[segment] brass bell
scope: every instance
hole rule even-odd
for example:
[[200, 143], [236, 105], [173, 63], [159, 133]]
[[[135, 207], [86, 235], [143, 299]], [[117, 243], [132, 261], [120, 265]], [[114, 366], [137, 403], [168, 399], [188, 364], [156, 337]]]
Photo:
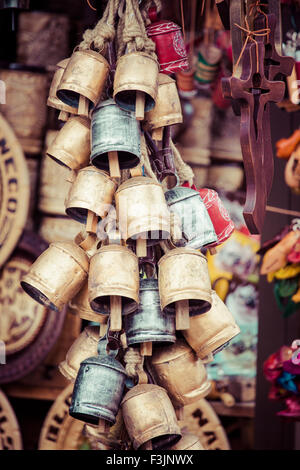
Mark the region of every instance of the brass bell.
[[88, 284], [89, 288], [89, 299], [91, 308], [102, 315], [106, 315], [110, 314], [110, 330], [119, 332], [122, 328], [122, 314], [125, 315], [136, 310], [139, 302], [139, 270], [138, 259], [134, 253], [126, 247], [119, 245], [109, 245], [107, 246], [102, 246], [91, 258]]
[[72, 400], [69, 412], [72, 417], [83, 421], [90, 424], [98, 424], [99, 420], [103, 421], [111, 426], [116, 422], [116, 418], [122, 398], [127, 374], [123, 366], [115, 358], [117, 350], [109, 353], [91, 357], [81, 362], [74, 386]]
[[105, 325], [108, 319], [108, 315], [102, 315], [94, 311], [91, 307], [89, 302], [88, 281], [86, 281], [82, 288], [70, 302], [69, 301], [69, 306], [73, 309], [78, 312], [80, 318], [92, 322], [99, 323]]
[[120, 170], [136, 167], [139, 164], [141, 152], [140, 145], [140, 130], [139, 125], [133, 114], [118, 107], [112, 98], [98, 104], [94, 110], [92, 116], [92, 146], [91, 161], [96, 167], [107, 171], [110, 169], [110, 175], [118, 177], [118, 174], [113, 175], [112, 168], [113, 159], [117, 152], [117, 156]]
[[185, 239], [185, 245], [190, 248], [199, 249], [212, 243], [217, 242], [217, 236], [215, 230], [204, 203], [198, 191], [185, 187], [175, 187], [165, 193], [165, 197], [171, 212], [173, 212], [178, 215], [181, 221], [183, 236]]
[[[119, 187], [115, 195], [116, 206], [119, 228], [126, 243], [133, 244], [136, 240], [137, 246], [137, 256], [145, 256], [147, 244], [150, 246], [159, 243], [159, 241], [170, 238], [170, 216], [161, 185], [150, 178], [139, 176], [128, 180]], [[143, 244], [141, 253], [138, 251]]]
[[156, 140], [162, 140], [162, 135], [163, 127], [182, 123], [183, 119], [180, 101], [175, 80], [160, 72], [159, 77], [159, 84], [155, 107], [145, 114], [145, 126], [146, 130], [155, 131], [151, 136]]
[[158, 281], [155, 279], [140, 279], [140, 303], [138, 309], [134, 312], [124, 316], [124, 328], [127, 340], [127, 345], [130, 346], [147, 343], [162, 343], [166, 344], [171, 343], [175, 343], [176, 339], [175, 330], [175, 316], [169, 315], [161, 311], [160, 304], [160, 299], [158, 289]]
[[88, 165], [89, 164], [91, 143], [90, 142], [90, 120], [83, 117], [76, 116], [68, 119], [68, 120], [57, 134], [55, 138], [47, 149], [47, 155], [62, 166], [65, 166], [71, 170], [78, 170]]
[[135, 113], [137, 120], [144, 120], [144, 112], [149, 111], [154, 107], [158, 89], [158, 84], [159, 66], [157, 61], [146, 53], [138, 52], [133, 52], [120, 57], [117, 63], [116, 71], [114, 81], [114, 90], [113, 97], [117, 103], [121, 108]]
[[187, 248], [177, 248], [170, 251], [161, 258], [158, 263], [159, 269], [159, 287], [161, 303], [161, 308], [168, 313], [174, 313], [176, 310], [176, 329], [180, 329], [185, 330], [189, 328], [189, 316], [199, 315], [205, 313], [210, 309], [212, 301], [211, 294], [211, 286], [206, 257], [199, 252], [195, 250]]
[[205, 449], [201, 443], [199, 437], [193, 434], [186, 431], [182, 431], [182, 437], [179, 442], [167, 450], [177, 451], [184, 450], [192, 451], [197, 450], [205, 450]]
[[32, 265], [28, 273], [22, 278], [21, 285], [25, 292], [30, 295], [33, 299], [53, 310], [60, 311], [74, 296], [82, 286], [87, 277], [89, 268], [89, 259], [85, 252], [73, 242], [57, 242], [50, 244], [48, 249], [43, 252]]
[[205, 367], [202, 362], [197, 357], [195, 353], [184, 339], [178, 339], [174, 345], [155, 347], [152, 357], [148, 359], [148, 364], [153, 374], [155, 382], [166, 390], [175, 408], [180, 408], [207, 396], [211, 388], [211, 383], [208, 381]]
[[215, 354], [222, 349], [224, 345], [225, 345], [241, 332], [231, 313], [216, 292], [212, 290], [212, 307], [207, 313], [194, 317], [190, 319], [190, 328], [182, 332], [187, 342], [194, 350], [200, 359], [204, 360], [208, 356]]
[[81, 362], [88, 358], [92, 357], [97, 355], [97, 350], [99, 339], [99, 328], [96, 326], [87, 326], [84, 330], [80, 335], [74, 342], [68, 351], [66, 355], [66, 359], [59, 364], [59, 370], [66, 378], [72, 382], [75, 382], [76, 377], [78, 373]]
[[66, 104], [74, 108], [78, 108], [78, 115], [88, 116], [89, 110], [96, 105], [101, 97], [109, 71], [109, 65], [105, 58], [100, 54], [91, 50], [80, 50], [74, 52], [71, 57], [64, 72], [57, 90], [57, 97]]
[[153, 449], [165, 449], [175, 444], [181, 438], [181, 433], [173, 406], [165, 390], [157, 385], [147, 384], [142, 384], [134, 387], [126, 394], [121, 403], [124, 421], [128, 434], [135, 450], [139, 449], [142, 445], [151, 441]]
[[90, 211], [97, 215], [100, 219], [106, 217], [111, 207], [115, 191], [117, 187], [117, 183], [109, 177], [107, 173], [92, 166], [89, 166], [78, 171], [76, 178], [72, 185], [65, 203], [66, 212], [71, 218], [85, 224], [87, 221], [88, 211]]
[[68, 119], [70, 114], [74, 115], [77, 114], [77, 108], [69, 106], [63, 102], [58, 98], [56, 93], [62, 77], [70, 59], [68, 58], [61, 61], [56, 65], [56, 69], [53, 77], [49, 92], [49, 96], [47, 101], [47, 105], [61, 111], [60, 116], [59, 114], [59, 119], [65, 121]]

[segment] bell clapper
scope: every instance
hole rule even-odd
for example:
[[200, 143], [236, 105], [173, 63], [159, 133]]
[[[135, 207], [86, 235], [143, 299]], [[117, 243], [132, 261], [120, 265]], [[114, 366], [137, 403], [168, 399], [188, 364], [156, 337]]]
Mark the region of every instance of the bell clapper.
[[113, 331], [121, 331], [122, 329], [122, 300], [121, 296], [116, 296], [112, 295], [114, 296], [110, 296], [110, 330]]
[[138, 257], [139, 258], [146, 257], [147, 255], [147, 240], [143, 238], [138, 238], [136, 241], [136, 253]]
[[176, 302], [176, 330], [187, 330], [190, 328], [189, 309], [189, 300], [181, 300]]
[[165, 128], [161, 127], [159, 128], [157, 128], [152, 131], [152, 136], [153, 140], [158, 141], [162, 141], [163, 139], [163, 129]]
[[110, 175], [113, 178], [120, 178], [121, 176], [118, 157], [118, 152], [116, 151], [110, 151], [112, 152], [108, 152], [109, 167]]
[[81, 95], [80, 96], [79, 100], [78, 113], [79, 115], [88, 117], [89, 113], [89, 101], [85, 96]]
[[136, 91], [136, 119], [140, 121], [144, 120], [145, 104], [145, 96], [144, 92]]
[[217, 251], [215, 247], [211, 247], [210, 249], [209, 247], [209, 251], [212, 256], [217, 254]]
[[108, 434], [110, 429], [109, 423], [106, 420], [100, 419], [98, 423], [98, 429], [101, 433], [106, 434]]
[[107, 332], [107, 324], [105, 323], [100, 323], [99, 335], [101, 339]]
[[69, 119], [70, 114], [69, 113], [65, 111], [61, 111], [58, 117], [59, 120], [65, 122]]
[[143, 172], [142, 167], [143, 166], [139, 165], [135, 167], [130, 170], [131, 177], [134, 177], [143, 176]]
[[87, 215], [86, 228], [86, 232], [96, 234], [98, 219], [97, 215], [93, 212], [89, 210], [88, 211]]
[[176, 408], [175, 410], [176, 416], [178, 421], [184, 421], [184, 407], [179, 407], [181, 408]]
[[152, 342], [143, 342], [145, 343], [141, 343], [140, 348], [140, 352], [142, 356], [152, 356]]

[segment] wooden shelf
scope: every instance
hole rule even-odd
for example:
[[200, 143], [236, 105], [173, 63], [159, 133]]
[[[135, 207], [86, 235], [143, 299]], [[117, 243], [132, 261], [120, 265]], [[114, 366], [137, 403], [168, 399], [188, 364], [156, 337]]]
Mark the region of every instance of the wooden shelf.
[[214, 409], [217, 414], [221, 416], [243, 417], [250, 418], [255, 418], [255, 402], [245, 402], [237, 403], [232, 407], [228, 407], [224, 405], [222, 401], [215, 401], [211, 400], [209, 402]]

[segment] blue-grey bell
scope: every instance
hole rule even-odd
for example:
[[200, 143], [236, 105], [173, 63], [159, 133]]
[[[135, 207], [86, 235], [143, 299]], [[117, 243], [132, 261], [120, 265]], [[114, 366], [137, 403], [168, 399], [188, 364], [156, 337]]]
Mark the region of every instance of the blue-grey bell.
[[161, 311], [160, 304], [160, 299], [157, 279], [140, 279], [140, 301], [139, 308], [134, 312], [123, 317], [124, 325], [128, 346], [149, 342], [170, 343], [175, 343], [176, 339], [175, 328], [175, 315], [167, 314]]
[[109, 171], [109, 163], [108, 152], [118, 152], [119, 165], [121, 170], [132, 168], [138, 165], [141, 157], [140, 140], [140, 127], [133, 113], [124, 110], [118, 107], [112, 98], [98, 104], [94, 110], [92, 116], [91, 132], [92, 138], [92, 144], [91, 161], [93, 165], [100, 169]]
[[217, 237], [215, 230], [204, 203], [201, 198], [199, 192], [189, 188], [183, 187], [175, 187], [165, 193], [165, 197], [170, 210], [179, 216], [182, 224], [182, 233], [185, 240], [185, 246], [195, 249], [199, 249], [217, 241]]
[[115, 353], [111, 352], [109, 355], [105, 355], [92, 357], [85, 360], [81, 363], [74, 387], [71, 405], [69, 411], [70, 415], [74, 418], [92, 424], [98, 424], [99, 419], [107, 421], [111, 426], [115, 423], [117, 415], [123, 395], [126, 376], [126, 372], [123, 366], [114, 357]]

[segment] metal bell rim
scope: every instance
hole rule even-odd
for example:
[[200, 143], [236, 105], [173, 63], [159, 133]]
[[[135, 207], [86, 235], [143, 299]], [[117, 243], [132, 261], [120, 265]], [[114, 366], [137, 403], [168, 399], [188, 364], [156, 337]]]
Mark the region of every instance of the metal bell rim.
[[[91, 309], [101, 315], [106, 316], [110, 314], [102, 311], [104, 309], [103, 305], [110, 306], [108, 298], [111, 296], [120, 296], [120, 292], [118, 287], [110, 288], [108, 291], [102, 290], [103, 294], [97, 296], [93, 298], [90, 298], [90, 303]], [[126, 315], [134, 312], [138, 309], [139, 299], [137, 296], [133, 297], [132, 291], [128, 288], [128, 295], [124, 295], [125, 290], [126, 289], [122, 288], [122, 315]], [[110, 311], [110, 307], [106, 308]]]
[[206, 262], [207, 264], [207, 258], [201, 253], [196, 250], [190, 249], [183, 247], [185, 248], [177, 248], [172, 250], [167, 253], [159, 260], [158, 265], [159, 267], [163, 262], [164, 260], [172, 256], [178, 255], [182, 254], [182, 255], [186, 254], [187, 255], [194, 255], [204, 259]]
[[103, 217], [107, 216], [102, 213], [100, 216], [100, 214], [95, 212], [94, 207], [93, 210], [91, 208], [87, 207], [87, 203], [84, 201], [76, 201], [76, 206], [71, 205], [66, 208], [65, 211], [68, 216], [79, 223], [86, 224], [89, 209], [90, 210], [92, 210], [97, 217], [97, 224]]
[[[119, 163], [120, 169], [123, 170], [133, 168], [140, 163], [140, 155], [134, 154], [131, 146], [122, 144], [122, 146], [114, 146], [114, 151], [118, 151]], [[93, 145], [93, 151], [91, 155], [91, 161], [95, 167], [105, 171], [109, 170], [108, 150], [101, 150], [101, 144]], [[128, 155], [130, 155], [132, 159], [128, 159]]]
[[92, 310], [84, 309], [79, 309], [79, 311], [78, 313], [81, 319], [89, 321], [94, 322], [101, 324], [106, 324], [108, 319], [109, 315], [105, 314], [102, 314], [91, 309]]
[[181, 436], [180, 428], [175, 426], [168, 426], [164, 424], [160, 424], [146, 432], [144, 432], [142, 436], [133, 440], [133, 445], [136, 450], [142, 445], [146, 442], [155, 440], [157, 438], [172, 437], [172, 441], [167, 443], [165, 446], [160, 447], [152, 446], [158, 450], [166, 450], [166, 445], [174, 445], [180, 440]]
[[[203, 204], [205, 206], [203, 201], [198, 191], [196, 191], [190, 188], [187, 188], [179, 186], [166, 191], [165, 196], [167, 202], [170, 206], [175, 204], [183, 200], [189, 199], [189, 198], [193, 197], [198, 196], [200, 200]], [[168, 195], [171, 195], [169, 194], [176, 191], [177, 193], [177, 191], [182, 192], [182, 195], [180, 196], [176, 199], [169, 199], [168, 201]], [[187, 194], [185, 196], [184, 192], [185, 193]]]
[[74, 108], [64, 103], [56, 97], [49, 97], [47, 100], [47, 106], [52, 107], [61, 111], [64, 111], [68, 113], [76, 115], [78, 110], [77, 108]]
[[[195, 295], [195, 290], [180, 292], [174, 295], [172, 292], [171, 298], [166, 300], [164, 304], [161, 304], [161, 307], [164, 312], [168, 314], [173, 314], [175, 310], [175, 302], [183, 300], [190, 300], [190, 317], [206, 314], [211, 308], [212, 303], [211, 296], [208, 292], [204, 290], [198, 289]], [[199, 301], [202, 303], [199, 305]]]
[[210, 393], [212, 386], [211, 382], [207, 379], [206, 380], [199, 388], [198, 388], [186, 394], [182, 395], [182, 399], [178, 400], [176, 403], [183, 406], [191, 404], [200, 399], [204, 398]]
[[[151, 130], [159, 128], [176, 124], [179, 124], [183, 122], [183, 118], [181, 113], [176, 113], [172, 114], [168, 114], [167, 116], [163, 116], [158, 119], [154, 119], [152, 121], [150, 117], [145, 126], [145, 130]], [[147, 115], [146, 118], [147, 120]]]
[[70, 406], [69, 413], [71, 417], [75, 418], [75, 419], [83, 421], [89, 424], [98, 424], [99, 419], [102, 419], [108, 422], [110, 426], [114, 425], [117, 419], [112, 419], [112, 414], [108, 412], [105, 408], [101, 408], [99, 405], [96, 407], [84, 402], [80, 404], [80, 413], [72, 410], [77, 407]]
[[66, 360], [63, 360], [58, 366], [58, 368], [60, 372], [65, 378], [73, 383], [75, 383], [77, 373], [76, 369], [75, 369], [70, 366], [69, 365]]
[[54, 299], [46, 296], [43, 292], [48, 290], [48, 286], [43, 284], [36, 278], [31, 274], [30, 277], [26, 276], [20, 282], [21, 286], [26, 293], [37, 302], [42, 305], [47, 307], [56, 312], [61, 311], [64, 305], [64, 303], [60, 301], [56, 298]]
[[204, 244], [202, 242], [200, 247], [198, 241], [197, 243], [198, 238], [195, 238], [190, 241], [187, 242], [186, 245], [187, 248], [198, 249], [199, 249], [202, 247], [212, 246], [211, 245], [211, 244], [216, 242], [217, 240], [217, 236], [213, 236], [214, 234], [212, 233], [212, 237], [207, 239]]
[[210, 353], [217, 354], [219, 348], [225, 344], [229, 342], [234, 338], [240, 333], [240, 328], [236, 325], [229, 325], [216, 334], [212, 339], [206, 341], [204, 345], [198, 348], [195, 348], [195, 351], [198, 357], [202, 360], [206, 358]]
[[74, 166], [74, 156], [68, 153], [64, 150], [60, 148], [55, 151], [55, 157], [53, 153], [53, 156], [47, 149], [46, 155], [52, 159], [54, 161], [61, 166], [70, 169], [68, 170], [72, 170]]
[[[190, 432], [184, 432], [183, 431], [181, 440], [175, 445], [175, 449], [174, 448], [168, 449], [170, 450], [190, 450], [192, 446], [193, 446], [199, 443], [202, 447], [203, 447], [198, 436]], [[202, 449], [196, 449], [199, 450], [205, 450], [204, 448]], [[180, 446], [185, 446], [183, 447], [178, 447]]]
[[147, 342], [156, 343], [169, 343], [174, 344], [176, 341], [176, 336], [168, 335], [160, 335], [163, 337], [159, 338], [157, 334], [152, 336], [151, 334], [144, 335], [144, 337], [142, 333], [138, 335], [135, 335], [133, 339], [130, 338], [128, 334], [127, 339], [127, 343], [129, 346], [134, 345], [138, 345], [142, 343], [149, 343]]

